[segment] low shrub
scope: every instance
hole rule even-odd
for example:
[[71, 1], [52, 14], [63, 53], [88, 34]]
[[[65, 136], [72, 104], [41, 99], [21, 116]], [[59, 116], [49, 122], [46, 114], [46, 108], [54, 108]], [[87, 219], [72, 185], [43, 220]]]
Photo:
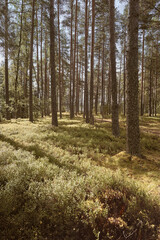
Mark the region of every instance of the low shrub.
[[93, 166], [86, 162], [84, 173], [79, 174], [75, 171], [71, 171], [62, 168], [50, 163], [47, 158], [41, 158], [35, 159], [34, 155], [26, 151], [16, 150], [7, 144], [1, 144], [0, 163], [1, 167], [0, 184], [0, 231], [2, 240], [19, 239], [35, 239], [39, 240], [44, 239], [69, 240], [93, 240], [99, 239], [103, 240], [114, 239], [140, 239], [147, 240], [151, 239], [155, 240], [157, 235], [158, 221], [160, 217], [160, 210], [156, 202], [153, 200], [131, 181], [123, 178], [119, 172], [112, 174], [103, 167]]

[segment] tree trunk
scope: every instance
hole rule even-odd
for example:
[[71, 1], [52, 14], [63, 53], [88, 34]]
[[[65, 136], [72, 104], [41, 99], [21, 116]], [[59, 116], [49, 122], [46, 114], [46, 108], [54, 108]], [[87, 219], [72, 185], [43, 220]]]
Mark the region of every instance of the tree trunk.
[[8, 69], [8, 0], [5, 0], [5, 92], [6, 108], [6, 119], [9, 120], [10, 120], [10, 116], [9, 109], [8, 110], [9, 106], [9, 84]]
[[70, 117], [72, 120], [72, 114], [73, 116], [72, 111], [72, 92], [73, 76], [73, 0], [69, 0], [71, 1], [71, 27], [70, 32], [71, 30], [70, 35], [71, 33], [70, 46]]
[[47, 33], [46, 31], [45, 40], [45, 82], [44, 86], [45, 84], [44, 95], [44, 112], [45, 116], [47, 116], [47, 112], [48, 100], [48, 94], [47, 96], [48, 90], [47, 92], [48, 83], [47, 68], [47, 62], [48, 58], [47, 53]]
[[59, 86], [59, 106], [60, 118], [62, 118], [62, 88], [61, 73], [61, 50], [60, 52], [61, 46], [60, 31], [60, 0], [58, 0], [58, 43], [59, 43], [58, 47], [59, 55], [59, 60], [58, 58], [59, 62], [59, 76], [58, 74], [59, 80], [58, 78]]
[[84, 92], [85, 98], [85, 109], [86, 123], [89, 123], [89, 117], [88, 102], [88, 0], [86, 0], [85, 9], [85, 94]]
[[151, 118], [152, 114], [152, 56], [151, 59], [150, 69], [149, 84], [149, 115]]
[[100, 47], [99, 50], [98, 62], [98, 66], [97, 81], [97, 86], [96, 90], [95, 103], [95, 113], [97, 116], [98, 112], [98, 107], [99, 93], [99, 88], [100, 76], [99, 78], [100, 74]]
[[119, 83], [119, 92], [118, 90], [119, 94], [119, 107], [121, 103], [121, 77], [122, 63], [122, 56], [120, 59], [120, 70]]
[[124, 101], [124, 108], [123, 110], [124, 114], [125, 117], [126, 113], [126, 26], [125, 26], [124, 41], [124, 61], [123, 59], [124, 63], [123, 76], [123, 87]]
[[76, 116], [79, 112], [79, 97], [80, 85], [79, 87], [80, 83], [80, 76], [79, 65], [79, 61], [78, 46], [78, 30], [77, 32], [77, 70], [76, 85]]
[[158, 34], [157, 36], [157, 40], [156, 55], [156, 72], [155, 87], [155, 116], [157, 116], [157, 102], [158, 88], [158, 54], [159, 50], [158, 41]]
[[24, 7], [23, 0], [22, 1], [21, 10], [21, 14], [20, 29], [20, 35], [18, 47], [17, 63], [16, 75], [15, 82], [15, 118], [19, 117], [17, 115], [17, 109], [18, 111], [17, 106], [17, 102], [18, 98], [17, 93], [18, 95], [17, 91], [18, 83], [19, 67], [20, 63], [19, 65], [20, 61], [19, 62], [20, 58], [20, 54], [21, 48], [22, 36], [23, 20], [23, 9]]
[[32, 77], [33, 61], [33, 47], [34, 31], [34, 23], [35, 7], [35, 2], [37, 1], [33, 0], [32, 1], [32, 23], [31, 36], [30, 51], [30, 68], [29, 83], [29, 119], [32, 123], [33, 121], [33, 103], [32, 88]]
[[112, 90], [111, 83], [111, 64], [109, 61], [109, 65], [108, 78], [108, 114], [111, 114], [111, 94]]
[[141, 116], [143, 116], [144, 112], [144, 42], [145, 34], [145, 30], [143, 30], [143, 34], [142, 45], [142, 66], [141, 81]]
[[[104, 35], [103, 38], [103, 43], [102, 58], [102, 77], [101, 92], [101, 114], [103, 118], [104, 116]], [[104, 32], [104, 27], [103, 29], [103, 34]]]
[[140, 151], [140, 140], [139, 123], [138, 92], [138, 29], [139, 7], [139, 1], [131, 0], [129, 2], [129, 15], [128, 36], [128, 43], [127, 70], [127, 152], [130, 154], [135, 155], [139, 155]]
[[115, 11], [114, 0], [110, 0], [110, 52], [111, 70], [112, 90], [112, 131], [113, 135], [118, 136], [119, 134], [119, 121], [118, 112], [117, 95], [117, 88], [116, 71], [116, 64], [115, 47]]
[[74, 48], [74, 52], [73, 67], [73, 84], [72, 95], [72, 99], [71, 103], [72, 101], [71, 108], [71, 118], [74, 118], [74, 110], [75, 94], [75, 73], [76, 57], [76, 52], [77, 36], [77, 0], [76, 0], [76, 4], [75, 15], [75, 33]]
[[40, 88], [39, 84], [40, 80], [39, 69], [39, 41], [38, 26], [38, 8], [37, 6], [36, 13], [37, 27], [37, 96], [39, 100], [40, 92]]
[[93, 100], [94, 84], [94, 39], [95, 31], [94, 33], [95, 29], [95, 0], [92, 0], [92, 37], [91, 52], [91, 71], [90, 86], [90, 123], [94, 124], [93, 113]]
[[44, 114], [44, 88], [43, 73], [43, 44], [42, 46], [43, 42], [43, 7], [41, 4], [41, 47], [40, 45], [41, 51], [41, 114], [42, 118]]
[[56, 94], [56, 82], [55, 65], [55, 35], [54, 18], [54, 0], [50, 0], [50, 58], [51, 76], [51, 99], [52, 117], [52, 125], [54, 126], [58, 126], [57, 113], [57, 106], [56, 99], [57, 101]]

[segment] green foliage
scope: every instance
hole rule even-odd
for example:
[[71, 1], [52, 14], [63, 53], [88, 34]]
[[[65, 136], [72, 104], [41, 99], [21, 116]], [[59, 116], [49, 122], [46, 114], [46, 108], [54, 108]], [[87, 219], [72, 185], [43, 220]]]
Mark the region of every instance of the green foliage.
[[[122, 135], [118, 140], [112, 136], [109, 123], [97, 123], [96, 127], [85, 125], [79, 118], [70, 122], [66, 118], [61, 120], [59, 128], [50, 127], [49, 123], [50, 119], [46, 119], [32, 124], [25, 120], [13, 120], [9, 123], [1, 124], [0, 148], [0, 231], [2, 240], [9, 239], [35, 239], [78, 240], [83, 239], [89, 240], [100, 239], [104, 240], [121, 238], [122, 239], [130, 235], [130, 239], [134, 240], [141, 236], [141, 239], [151, 239], [155, 240], [157, 236], [158, 223], [160, 216], [160, 209], [156, 200], [153, 199], [153, 195], [149, 193], [136, 181], [127, 178], [123, 171], [122, 162], [126, 164], [129, 169], [133, 163], [134, 159], [130, 160], [129, 156], [125, 154], [118, 154], [112, 157], [106, 154], [114, 154], [119, 143], [119, 149], [125, 147], [124, 136]], [[112, 171], [111, 164], [116, 166]], [[110, 146], [110, 151], [108, 151], [108, 147], [104, 143]], [[97, 145], [94, 145], [94, 140]]]

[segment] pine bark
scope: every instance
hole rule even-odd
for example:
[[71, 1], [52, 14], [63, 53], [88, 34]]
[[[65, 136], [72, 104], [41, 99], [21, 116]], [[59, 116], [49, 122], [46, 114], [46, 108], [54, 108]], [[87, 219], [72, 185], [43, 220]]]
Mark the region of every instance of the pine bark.
[[40, 49], [41, 53], [40, 51], [41, 55], [41, 115], [43, 118], [44, 112], [44, 87], [43, 72], [43, 7], [41, 4], [41, 44]]
[[37, 42], [37, 96], [39, 99], [40, 93], [40, 88], [39, 84], [40, 80], [39, 67], [39, 40], [38, 25], [38, 8], [37, 6], [36, 13], [37, 27], [37, 37], [36, 35], [37, 39], [36, 38]]
[[9, 109], [8, 110], [9, 106], [9, 83], [8, 68], [8, 0], [5, 0], [5, 92], [6, 108], [6, 119], [9, 120], [10, 120], [10, 116]]
[[71, 118], [74, 118], [74, 111], [75, 95], [75, 76], [76, 60], [76, 55], [77, 39], [77, 2], [78, 4], [77, 0], [76, 0], [76, 4], [75, 15], [75, 32], [74, 47], [74, 51], [73, 66], [73, 83], [72, 96], [71, 111]]
[[141, 81], [141, 116], [143, 116], [144, 112], [144, 44], [145, 30], [143, 30], [142, 45], [142, 66]]
[[98, 63], [98, 67], [97, 80], [96, 94], [95, 99], [95, 113], [97, 116], [98, 112], [98, 105], [99, 95], [99, 91], [100, 77], [100, 47], [99, 49]]
[[86, 0], [85, 9], [85, 90], [84, 94], [85, 98], [85, 109], [86, 123], [89, 123], [89, 117], [88, 102], [88, 0]]
[[129, 15], [128, 36], [128, 49], [127, 54], [128, 52], [127, 59], [127, 152], [132, 155], [139, 155], [140, 151], [140, 141], [139, 120], [139, 116], [138, 95], [138, 30], [139, 8], [139, 1], [137, 0], [130, 0], [129, 3]]
[[126, 113], [126, 28], [125, 26], [124, 41], [124, 54], [123, 59], [124, 57], [123, 62], [123, 94], [124, 99], [123, 112], [125, 117]]
[[54, 126], [58, 126], [57, 113], [57, 106], [56, 99], [57, 101], [56, 94], [56, 82], [55, 65], [55, 35], [54, 18], [55, 18], [54, 13], [54, 0], [50, 0], [50, 58], [51, 76], [51, 100], [52, 118], [52, 125]]
[[90, 86], [90, 121], [93, 125], [94, 122], [93, 115], [93, 100], [94, 84], [94, 44], [95, 28], [95, 0], [92, 0], [92, 36], [91, 51], [91, 71]]
[[80, 75], [79, 64], [79, 60], [78, 45], [78, 30], [77, 32], [77, 70], [76, 85], [76, 116], [79, 112], [79, 98], [80, 84]]
[[69, 0], [71, 1], [71, 20], [70, 35], [70, 39], [71, 37], [70, 42], [70, 117], [72, 120], [72, 97], [73, 81], [73, 0]]
[[35, 2], [37, 1], [33, 0], [32, 1], [32, 22], [31, 35], [30, 50], [30, 68], [29, 83], [29, 119], [32, 123], [33, 121], [33, 102], [32, 87], [32, 78], [33, 62], [33, 47], [34, 31], [34, 23], [35, 7]]
[[18, 109], [17, 109], [18, 93], [17, 94], [18, 82], [19, 71], [20, 61], [20, 56], [21, 48], [22, 38], [23, 22], [23, 12], [24, 4], [23, 0], [22, 1], [21, 10], [21, 14], [20, 29], [20, 35], [18, 47], [17, 63], [16, 75], [15, 82], [15, 118], [19, 117], [17, 116], [18, 112], [17, 114]]
[[60, 118], [62, 118], [62, 86], [61, 71], [61, 45], [60, 30], [60, 1], [58, 0], [58, 43], [59, 59], [59, 74], [58, 76], [59, 80], [58, 78], [59, 86], [59, 106]]
[[116, 67], [115, 44], [115, 11], [114, 0], [110, 0], [110, 54], [111, 68], [111, 72], [112, 90], [112, 131], [113, 135], [118, 136], [119, 134], [119, 119], [118, 112], [117, 95], [117, 86], [116, 71]]
[[[101, 114], [103, 118], [104, 116], [104, 86], [105, 88], [104, 83], [104, 40], [105, 42], [104, 37], [103, 35], [103, 39], [102, 54], [102, 70], [101, 75], [102, 73], [101, 84]], [[103, 27], [103, 31], [104, 33], [104, 29]]]
[[48, 91], [47, 92], [48, 84], [48, 77], [47, 72], [48, 66], [47, 62], [48, 58], [47, 53], [47, 31], [45, 34], [45, 79], [44, 88], [45, 86], [44, 93], [44, 112], [45, 116], [47, 116], [47, 112], [48, 100], [48, 93], [47, 95]]

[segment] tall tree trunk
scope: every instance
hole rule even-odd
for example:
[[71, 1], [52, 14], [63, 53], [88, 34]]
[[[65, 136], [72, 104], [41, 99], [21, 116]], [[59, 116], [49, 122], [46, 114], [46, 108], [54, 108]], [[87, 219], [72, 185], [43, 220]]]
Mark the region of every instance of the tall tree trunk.
[[139, 8], [139, 0], [130, 0], [129, 3], [129, 15], [128, 36], [128, 43], [127, 70], [127, 152], [130, 154], [135, 155], [139, 155], [140, 151], [140, 140], [139, 123], [138, 92], [138, 30]]
[[33, 103], [32, 88], [32, 78], [33, 62], [33, 47], [34, 31], [34, 21], [35, 9], [35, 5], [36, 1], [34, 0], [32, 0], [32, 24], [31, 35], [30, 50], [30, 68], [29, 83], [29, 119], [32, 123], [33, 121]]
[[61, 50], [61, 46], [60, 31], [60, 0], [58, 0], [58, 41], [59, 45], [58, 43], [59, 60], [59, 76], [58, 74], [59, 80], [58, 78], [59, 86], [59, 106], [60, 118], [62, 118], [62, 88], [61, 73], [61, 52], [60, 48]]
[[125, 117], [126, 113], [126, 26], [125, 26], [124, 41], [124, 58], [123, 62], [124, 66], [123, 73], [123, 91], [124, 101], [124, 105], [123, 108], [124, 106], [123, 112]]
[[77, 32], [77, 70], [76, 85], [76, 116], [79, 112], [79, 98], [80, 84], [80, 76], [79, 65], [79, 61], [78, 46], [78, 30]]
[[75, 94], [75, 73], [76, 57], [76, 53], [77, 37], [77, 0], [76, 0], [76, 4], [75, 15], [75, 34], [74, 47], [74, 51], [73, 66], [73, 82], [72, 97], [71, 112], [71, 118], [74, 118], [74, 110]]
[[120, 59], [120, 70], [119, 83], [119, 107], [121, 103], [121, 78], [122, 72], [121, 74], [122, 70], [122, 56]]
[[43, 5], [41, 5], [41, 47], [40, 45], [41, 51], [41, 115], [43, 118], [44, 112], [44, 88], [43, 73]]
[[5, 0], [5, 92], [6, 108], [6, 119], [9, 120], [10, 120], [10, 116], [9, 109], [8, 110], [9, 106], [9, 84], [8, 69], [8, 0]]
[[88, 102], [88, 0], [86, 0], [85, 9], [85, 94], [84, 92], [85, 98], [85, 109], [86, 123], [89, 123], [89, 117]]
[[58, 126], [57, 113], [57, 106], [56, 99], [57, 101], [56, 94], [56, 82], [55, 65], [55, 34], [54, 17], [54, 0], [50, 0], [50, 58], [51, 76], [51, 99], [52, 117], [52, 125], [54, 126]]
[[72, 114], [73, 116], [72, 111], [72, 91], [73, 87], [72, 89], [73, 79], [73, 0], [69, 0], [71, 1], [71, 24], [70, 33], [71, 37], [70, 42], [70, 117], [72, 120]]
[[47, 96], [48, 90], [47, 92], [48, 83], [47, 68], [48, 67], [47, 64], [48, 57], [47, 54], [47, 32], [46, 30], [45, 37], [45, 82], [44, 86], [45, 84], [44, 95], [44, 112], [45, 116], [47, 116], [47, 112], [48, 100], [48, 94]]
[[159, 50], [158, 41], [158, 36], [157, 34], [157, 38], [156, 51], [156, 72], [155, 87], [155, 116], [157, 116], [157, 101], [158, 87], [158, 54]]
[[109, 61], [109, 65], [108, 78], [108, 114], [111, 114], [111, 94], [112, 90], [111, 83], [111, 64]]
[[95, 103], [95, 113], [97, 116], [98, 112], [98, 107], [99, 93], [99, 89], [100, 75], [100, 47], [99, 50], [98, 62], [98, 66], [97, 81], [97, 86], [96, 90]]
[[18, 83], [19, 67], [20, 63], [19, 65], [20, 61], [20, 54], [21, 48], [22, 36], [23, 20], [23, 12], [24, 4], [23, 0], [22, 0], [21, 9], [21, 13], [20, 28], [20, 35], [18, 47], [17, 63], [16, 75], [15, 82], [15, 118], [17, 118], [17, 109], [18, 111], [17, 106], [17, 102], [18, 98], [17, 93], [18, 95], [17, 91]]
[[93, 125], [94, 122], [93, 115], [93, 100], [94, 84], [94, 43], [95, 27], [95, 0], [92, 0], [92, 37], [91, 52], [91, 71], [90, 86], [90, 121]]
[[118, 112], [117, 95], [117, 88], [116, 71], [116, 64], [115, 47], [115, 11], [114, 0], [110, 0], [110, 52], [111, 70], [112, 90], [112, 131], [113, 135], [118, 136], [119, 134], [119, 121]]
[[151, 118], [152, 114], [152, 56], [151, 58], [150, 69], [149, 84], [149, 115]]
[[141, 81], [141, 116], [143, 116], [144, 112], [144, 42], [145, 34], [145, 30], [143, 30], [142, 46], [142, 66]]
[[36, 35], [37, 39], [36, 38], [37, 42], [37, 96], [39, 100], [40, 92], [40, 88], [39, 84], [40, 80], [39, 69], [39, 35], [38, 31], [39, 33], [38, 28], [38, 7], [37, 5], [36, 13], [37, 27], [37, 37]]
[[[102, 58], [102, 77], [101, 92], [101, 114], [103, 118], [104, 116], [104, 44], [105, 40], [104, 39], [104, 35], [103, 37], [103, 43]], [[103, 29], [103, 34], [104, 32], [104, 27]]]

